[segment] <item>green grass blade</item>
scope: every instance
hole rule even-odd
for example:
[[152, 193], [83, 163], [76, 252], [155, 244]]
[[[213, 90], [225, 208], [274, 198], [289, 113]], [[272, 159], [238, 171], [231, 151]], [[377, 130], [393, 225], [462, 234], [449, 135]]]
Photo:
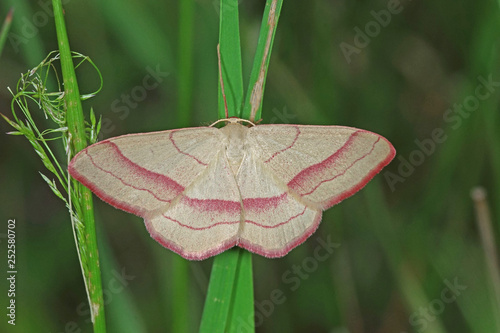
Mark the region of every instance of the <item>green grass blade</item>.
[[[251, 318], [251, 325], [253, 329], [253, 287], [251, 254], [241, 249], [235, 248], [220, 254], [214, 260], [209, 286], [200, 328], [200, 332], [236, 332], [238, 322], [234, 319], [243, 318]], [[221, 61], [221, 71], [228, 108], [228, 116], [239, 116], [243, 99], [243, 85], [238, 12], [238, 2], [234, 0], [222, 0], [220, 8], [220, 33], [219, 38]], [[226, 118], [225, 104], [223, 99], [221, 86], [219, 84], [219, 118]]]
[[[189, 127], [191, 118], [191, 111], [193, 96], [193, 70], [194, 66], [193, 61], [194, 30], [195, 24], [194, 18], [195, 12], [195, 4], [194, 0], [187, 0], [179, 2], [179, 22], [177, 67], [178, 97], [177, 111], [179, 127]], [[173, 332], [187, 333], [191, 327], [189, 319], [190, 315], [189, 306], [189, 283], [188, 262], [182, 257], [176, 255], [172, 257], [172, 265], [171, 282], [173, 287], [172, 292], [172, 302], [171, 306], [172, 312], [171, 328]]]
[[208, 289], [199, 332], [202, 333], [225, 332], [229, 316], [233, 291], [240, 254], [240, 249], [234, 248], [222, 253], [216, 256], [213, 263]]
[[185, 127], [189, 126], [191, 112], [191, 108], [193, 96], [192, 92], [193, 88], [192, 84], [193, 68], [194, 22], [194, 0], [187, 0], [179, 2], [179, 41], [178, 64], [178, 111], [179, 120], [178, 127]]
[[12, 21], [13, 14], [14, 10], [13, 6], [9, 11], [4, 21], [4, 22], [0, 31], [0, 56], [1, 56], [3, 49], [5, 45]]
[[263, 95], [269, 62], [277, 25], [282, 6], [283, 0], [267, 0], [263, 17], [260, 33], [249, 84], [245, 102], [243, 110], [242, 117], [249, 120], [254, 121], [261, 119], [261, 112]]
[[165, 33], [148, 14], [146, 6], [142, 3], [131, 1], [122, 1], [116, 0], [100, 1], [94, 0], [93, 2], [107, 20], [113, 33], [126, 51], [130, 54], [140, 63], [146, 66], [151, 66], [156, 64], [160, 64], [162, 69], [167, 68], [174, 68], [173, 52], [170, 43], [170, 39], [165, 38]]
[[227, 328], [227, 332], [241, 332], [244, 327], [246, 332], [251, 332], [255, 331], [254, 311], [253, 292], [252, 256], [251, 253], [242, 249], [239, 249], [240, 253], [239, 263], [236, 272], [235, 283], [229, 318]]
[[[75, 71], [68, 38], [65, 25], [62, 5], [61, 0], [52, 0], [58, 42], [61, 60], [61, 66], [63, 77], [67, 114], [68, 130], [71, 136], [71, 143], [74, 153], [78, 152], [86, 147], [86, 139], [83, 113]], [[80, 253], [87, 265], [88, 269], [86, 278], [94, 328], [94, 332], [106, 332], [105, 326], [104, 307], [97, 243], [93, 210], [93, 204], [91, 191], [87, 188], [75, 181], [73, 182], [74, 190], [79, 192], [82, 199], [81, 206], [83, 210], [83, 215], [84, 233], [82, 241], [84, 247]]]
[[15, 7], [15, 18], [12, 22], [12, 26], [8, 34], [7, 39], [9, 43], [9, 47], [12, 48], [13, 52], [27, 63], [31, 67], [36, 66], [39, 62], [47, 54], [45, 46], [42, 40], [41, 34], [37, 33], [36, 35], [26, 34], [24, 30], [26, 27], [26, 18], [32, 18], [34, 14], [32, 6], [34, 3], [27, 0], [8, 0], [1, 2], [0, 6], [3, 6], [4, 10], [10, 9], [11, 7]]
[[[238, 19], [237, 1], [221, 0], [220, 38], [221, 70], [228, 107], [228, 116], [235, 116], [253, 120], [260, 117], [263, 91], [272, 44], [280, 11], [281, 11], [282, 1], [275, 0], [267, 2], [249, 87], [245, 109], [242, 114], [240, 110], [243, 99], [242, 71]], [[215, 259], [202, 321], [200, 332], [213, 332], [217, 331], [236, 332], [244, 328], [251, 331], [255, 330], [253, 317], [254, 313], [252, 272], [252, 265], [251, 254], [239, 248], [240, 257], [236, 259], [233, 255], [221, 254]], [[226, 117], [224, 103], [220, 87], [219, 88], [219, 118]], [[226, 267], [226, 270], [216, 269], [216, 267]], [[225, 281], [224, 285], [220, 285], [220, 281]]]
[[172, 257], [172, 271], [171, 276], [173, 288], [172, 293], [173, 297], [172, 308], [172, 332], [186, 333], [189, 332], [190, 324], [190, 315], [188, 298], [189, 292], [189, 277], [188, 268], [189, 268], [187, 260], [177, 255]]
[[[239, 29], [238, 6], [238, 0], [221, 0], [220, 9], [220, 16], [219, 39], [221, 59], [221, 68], [225, 92], [228, 108], [228, 116], [232, 116], [239, 117], [243, 100], [243, 80]], [[225, 108], [221, 89], [219, 84], [219, 119], [225, 118]]]

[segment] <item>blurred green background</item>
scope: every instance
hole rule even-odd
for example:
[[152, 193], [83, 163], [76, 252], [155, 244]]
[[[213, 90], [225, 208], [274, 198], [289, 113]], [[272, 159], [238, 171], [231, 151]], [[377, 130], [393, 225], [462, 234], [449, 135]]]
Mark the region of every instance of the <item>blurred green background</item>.
[[[317, 232], [283, 259], [268, 259], [253, 255], [257, 332], [397, 332], [500, 332], [500, 320], [497, 245], [486, 256], [470, 192], [475, 185], [486, 188], [491, 214], [489, 236], [499, 240], [500, 160], [500, 64], [499, 60], [500, 3], [496, 1], [348, 1], [342, 0], [284, 1], [278, 26], [263, 103], [263, 123], [335, 124], [367, 129], [387, 137], [397, 149], [397, 157], [364, 190], [327, 211]], [[123, 134], [208, 124], [217, 119], [217, 78], [218, 0], [191, 0], [187, 10], [181, 12], [178, 1], [85, 1], [63, 0], [71, 48], [91, 57], [104, 76], [104, 88], [96, 97], [83, 104], [87, 111], [92, 107], [103, 120], [101, 139]], [[1, 332], [91, 332], [86, 297], [67, 211], [37, 173], [44, 168], [26, 139], [3, 134], [12, 129], [0, 120], [1, 183], [0, 266]], [[197, 332], [213, 259], [188, 263], [188, 289], [180, 295], [175, 276], [180, 257], [151, 240], [141, 220], [95, 199], [108, 332], [171, 332], [176, 309], [188, 307], [187, 332]], [[49, 1], [1, 0], [0, 15], [2, 21], [11, 6], [16, 7], [12, 29], [0, 61], [0, 112], [9, 116], [11, 96], [6, 87], [14, 88], [21, 74], [36, 66], [57, 45]], [[248, 79], [265, 1], [241, 0], [239, 9], [244, 74]], [[6, 237], [8, 219], [16, 219], [17, 269], [17, 326], [7, 325]], [[81, 93], [93, 92], [100, 82], [89, 66], [77, 70]], [[317, 247], [326, 242], [334, 243], [326, 258], [315, 255]], [[42, 128], [45, 120], [39, 112], [37, 121]]]

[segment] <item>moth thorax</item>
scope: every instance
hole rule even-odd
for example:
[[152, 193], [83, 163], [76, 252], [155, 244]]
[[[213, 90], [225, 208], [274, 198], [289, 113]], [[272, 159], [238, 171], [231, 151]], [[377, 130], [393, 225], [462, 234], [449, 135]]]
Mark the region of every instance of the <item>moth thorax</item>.
[[235, 123], [231, 123], [221, 129], [227, 137], [226, 154], [227, 159], [232, 170], [235, 176], [239, 168], [245, 155], [245, 149], [244, 149], [246, 137], [247, 128], [239, 124]]

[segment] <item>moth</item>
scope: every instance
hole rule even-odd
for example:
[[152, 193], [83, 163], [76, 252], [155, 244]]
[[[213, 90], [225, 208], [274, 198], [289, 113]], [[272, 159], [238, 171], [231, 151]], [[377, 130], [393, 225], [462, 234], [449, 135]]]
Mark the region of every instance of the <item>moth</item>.
[[[386, 165], [394, 158], [395, 150], [391, 143], [380, 135], [360, 129], [338, 126], [288, 125], [256, 125], [244, 119], [228, 118], [206, 127], [188, 128], [120, 136], [91, 145], [76, 155], [70, 163], [69, 170], [71, 175], [94, 192], [98, 197], [115, 207], [142, 217], [149, 232], [156, 241], [187, 259], [202, 260], [232, 247], [237, 246], [270, 258], [283, 256], [307, 239], [318, 227], [323, 211], [357, 192]], [[219, 129], [213, 125], [221, 121], [227, 124]]]

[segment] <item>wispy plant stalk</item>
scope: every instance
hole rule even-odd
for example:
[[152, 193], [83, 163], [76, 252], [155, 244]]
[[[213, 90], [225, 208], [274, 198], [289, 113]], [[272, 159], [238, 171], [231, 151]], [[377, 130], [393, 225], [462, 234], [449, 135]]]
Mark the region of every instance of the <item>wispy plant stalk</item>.
[[[72, 186], [73, 190], [80, 194], [83, 223], [83, 238], [79, 239], [79, 243], [82, 243], [80, 249], [85, 249], [85, 251], [80, 252], [83, 262], [86, 262], [88, 271], [84, 277], [86, 281], [87, 290], [90, 300], [90, 307], [92, 319], [94, 326], [94, 332], [106, 332], [105, 323], [104, 308], [99, 261], [96, 238], [92, 196], [91, 191], [76, 181], [72, 181]], [[64, 85], [64, 99], [66, 106], [68, 128], [70, 141], [69, 143], [71, 151], [75, 154], [85, 148], [87, 144], [84, 121], [83, 111], [72, 57], [64, 20], [63, 10], [61, 0], [52, 0], [59, 49], [61, 57], [61, 66]]]
[[[11, 105], [13, 121], [4, 115], [1, 116], [16, 130], [7, 134], [24, 136], [28, 140], [46, 168], [50, 172], [49, 177], [40, 172], [41, 176], [56, 196], [61, 199], [69, 210], [78, 254], [81, 265], [84, 278], [89, 275], [88, 262], [88, 253], [85, 240], [85, 225], [81, 222], [83, 221], [80, 197], [82, 193], [72, 190], [72, 181], [66, 168], [60, 165], [67, 165], [73, 154], [69, 145], [70, 139], [67, 124], [64, 95], [56, 70], [56, 64], [60, 59], [59, 52], [53, 51], [37, 66], [21, 76], [14, 92], [10, 90], [13, 96]], [[34, 117], [31, 114], [30, 110], [32, 103], [44, 112], [45, 118], [52, 120], [58, 127], [39, 130]], [[85, 124], [85, 134], [91, 143], [95, 143], [101, 122], [97, 122], [92, 109], [90, 115], [90, 123]], [[67, 157], [60, 161], [53, 152], [49, 143], [58, 140], [62, 141]], [[77, 67], [84, 63], [89, 63], [97, 72], [102, 81], [101, 75], [97, 68], [89, 58], [73, 52], [72, 58], [79, 61]], [[58, 89], [52, 93], [47, 90], [48, 81], [56, 81]], [[91, 97], [101, 90], [102, 85], [97, 92], [82, 96], [82, 100]], [[20, 109], [24, 117], [20, 118], [17, 114], [16, 107]], [[56, 74], [55, 80], [50, 74]], [[87, 286], [87, 278], [83, 279]]]

